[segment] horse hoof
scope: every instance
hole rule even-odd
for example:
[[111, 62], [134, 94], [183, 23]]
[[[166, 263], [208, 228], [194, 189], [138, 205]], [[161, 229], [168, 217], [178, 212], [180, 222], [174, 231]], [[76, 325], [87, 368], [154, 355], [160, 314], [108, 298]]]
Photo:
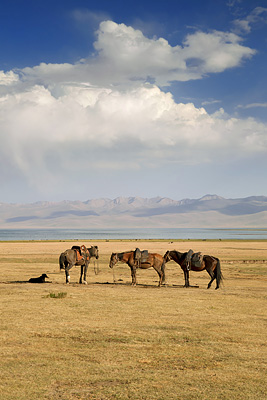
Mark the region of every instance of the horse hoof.
[[87, 285], [87, 281], [83, 281], [83, 284]]

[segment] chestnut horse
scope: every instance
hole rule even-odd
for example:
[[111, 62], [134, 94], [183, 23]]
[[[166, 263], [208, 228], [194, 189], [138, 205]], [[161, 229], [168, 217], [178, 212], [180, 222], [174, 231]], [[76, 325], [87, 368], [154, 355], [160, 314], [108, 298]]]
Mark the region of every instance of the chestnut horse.
[[[191, 264], [191, 271], [201, 271], [206, 270], [211, 278], [210, 282], [208, 284], [208, 290], [211, 286], [212, 282], [216, 279], [216, 288], [214, 289], [219, 289], [220, 283], [223, 278], [220, 265], [220, 260], [214, 256], [204, 255], [202, 262], [200, 267], [197, 267]], [[184, 273], [185, 283], [185, 287], [190, 287], [189, 280], [189, 270], [187, 267], [185, 260], [187, 253], [188, 252], [182, 253], [178, 251], [174, 250], [172, 251], [167, 251], [164, 256], [165, 263], [166, 263], [172, 260], [176, 262], [176, 263], [180, 265]]]
[[148, 253], [147, 261], [138, 263], [135, 259], [134, 255], [135, 251], [127, 251], [129, 252], [116, 253], [112, 253], [110, 259], [109, 268], [113, 268], [117, 262], [121, 262], [125, 263], [130, 267], [131, 271], [132, 281], [132, 285], [137, 285], [136, 274], [136, 268], [147, 269], [153, 267], [159, 275], [159, 287], [165, 280], [165, 265], [164, 258], [160, 254], [154, 253]]

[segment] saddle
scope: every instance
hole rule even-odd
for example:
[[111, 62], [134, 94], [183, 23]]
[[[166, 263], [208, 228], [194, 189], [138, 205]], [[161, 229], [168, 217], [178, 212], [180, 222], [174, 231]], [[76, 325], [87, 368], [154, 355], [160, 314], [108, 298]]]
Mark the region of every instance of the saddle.
[[139, 248], [136, 248], [135, 252], [134, 250], [134, 257], [135, 263], [139, 265], [148, 261], [148, 250], [143, 250], [142, 252]]
[[187, 253], [185, 257], [185, 258], [184, 262], [186, 263], [190, 263], [193, 255], [194, 254], [192, 249], [190, 249]]
[[194, 253], [192, 249], [190, 249], [187, 253], [184, 260], [183, 265], [185, 265], [188, 270], [190, 270], [192, 266], [196, 268], [200, 268], [203, 260], [203, 255], [201, 255], [201, 252]]
[[203, 260], [203, 256], [201, 253], [201, 252], [194, 253], [193, 250], [190, 249], [187, 253], [185, 257], [185, 259], [183, 263], [189, 271], [192, 268], [190, 267], [200, 268]]
[[84, 245], [80, 246], [72, 246], [72, 250], [75, 250], [76, 254], [77, 263], [78, 262], [86, 260], [88, 261], [89, 259], [89, 252]]
[[193, 266], [197, 268], [201, 268], [201, 266], [203, 259], [203, 254], [202, 256], [201, 252], [196, 252], [198, 253], [193, 253], [192, 257], [191, 258], [191, 266]]

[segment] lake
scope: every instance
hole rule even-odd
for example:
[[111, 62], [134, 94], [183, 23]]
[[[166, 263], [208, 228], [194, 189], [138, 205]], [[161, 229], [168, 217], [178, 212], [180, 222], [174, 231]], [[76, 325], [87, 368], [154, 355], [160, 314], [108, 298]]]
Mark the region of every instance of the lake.
[[209, 239], [224, 239], [252, 240], [250, 239], [258, 240], [263, 239], [267, 240], [267, 229], [205, 229], [183, 228], [151, 228], [129, 229], [113, 229], [109, 228], [107, 229], [0, 229], [0, 241], [34, 240], [91, 240], [134, 239], [198, 239], [202, 240]]

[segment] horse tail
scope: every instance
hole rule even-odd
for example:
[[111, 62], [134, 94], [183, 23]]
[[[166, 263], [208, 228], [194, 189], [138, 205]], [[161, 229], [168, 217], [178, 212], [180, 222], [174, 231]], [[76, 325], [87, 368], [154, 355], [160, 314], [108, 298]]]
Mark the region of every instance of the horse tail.
[[219, 289], [220, 284], [223, 279], [223, 276], [221, 271], [220, 260], [217, 258], [216, 257], [217, 263], [217, 264], [214, 271], [215, 272], [216, 282], [216, 289]]
[[65, 258], [65, 254], [63, 253], [62, 252], [59, 258], [59, 262], [60, 270], [65, 269], [65, 264], [64, 262]]

